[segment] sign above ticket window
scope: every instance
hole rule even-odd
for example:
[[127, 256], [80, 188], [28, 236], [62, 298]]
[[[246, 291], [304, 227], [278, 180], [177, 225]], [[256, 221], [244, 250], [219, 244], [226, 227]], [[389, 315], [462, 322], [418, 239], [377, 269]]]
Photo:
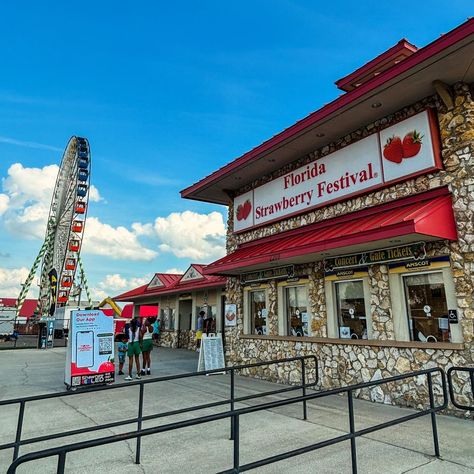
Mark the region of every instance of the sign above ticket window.
[[377, 189], [441, 167], [441, 162], [439, 154], [438, 133], [433, 112], [429, 109], [371, 135], [258, 187], [234, 199], [234, 231], [238, 232], [285, 218]]

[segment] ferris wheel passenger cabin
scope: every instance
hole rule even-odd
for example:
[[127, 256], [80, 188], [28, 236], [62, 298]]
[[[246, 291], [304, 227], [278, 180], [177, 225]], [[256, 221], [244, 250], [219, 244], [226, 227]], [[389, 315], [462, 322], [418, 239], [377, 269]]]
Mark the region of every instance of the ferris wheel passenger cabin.
[[80, 241], [76, 239], [72, 239], [71, 241], [70, 239], [69, 245], [68, 247], [70, 251], [77, 252], [79, 251], [80, 247]]
[[65, 264], [65, 269], [68, 270], [75, 270], [76, 266], [76, 259], [74, 258], [67, 258]]
[[85, 214], [86, 208], [86, 203], [82, 201], [77, 201], [75, 207], [75, 212], [78, 214]]
[[62, 278], [61, 282], [61, 286], [63, 287], [67, 287], [68, 288], [72, 287], [73, 280], [71, 275], [66, 275]]
[[89, 172], [88, 174], [88, 172], [87, 169], [79, 169], [78, 174], [78, 179], [81, 181], [87, 181]]
[[83, 228], [83, 224], [85, 224], [81, 221], [73, 221], [72, 227], [72, 231], [78, 233], [82, 232]]
[[78, 163], [78, 167], [81, 169], [87, 169], [89, 164], [89, 162], [87, 156], [83, 157], [79, 157]]
[[87, 193], [88, 186], [84, 184], [79, 184], [77, 188], [77, 195], [81, 197], [85, 197]]

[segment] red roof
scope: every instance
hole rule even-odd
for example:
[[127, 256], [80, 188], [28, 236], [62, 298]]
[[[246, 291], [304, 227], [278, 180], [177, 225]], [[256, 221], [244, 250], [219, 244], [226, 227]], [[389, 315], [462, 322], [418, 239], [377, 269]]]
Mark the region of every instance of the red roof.
[[[36, 310], [37, 304], [37, 299], [26, 299], [24, 302], [19, 314], [19, 316], [28, 318], [33, 316], [34, 311]], [[17, 298], [0, 298], [0, 307], [10, 307], [14, 308], [16, 305]]]
[[338, 88], [347, 92], [356, 88], [368, 81], [377, 75], [389, 69], [408, 57], [418, 50], [416, 46], [410, 43], [406, 39], [402, 39], [395, 45], [383, 53], [348, 75], [336, 81], [336, 85]]
[[207, 266], [205, 272], [216, 274], [236, 274], [245, 269], [249, 270], [271, 265], [277, 265], [321, 259], [328, 255], [328, 251], [335, 249], [343, 253], [357, 251], [361, 248], [367, 248], [367, 244], [396, 238], [405, 237], [405, 242], [413, 242], [417, 240], [427, 240], [440, 239], [457, 240], [457, 235], [450, 194], [447, 188], [437, 188], [437, 189], [341, 216], [297, 229], [243, 244], [234, 252]]
[[202, 264], [191, 264], [190, 267], [193, 267], [203, 276], [184, 281], [180, 281], [185, 274], [174, 274], [158, 273], [154, 276], [158, 276], [165, 286], [148, 288], [149, 284], [144, 285], [112, 298], [117, 301], [133, 301], [139, 298], [169, 294], [189, 292], [201, 289], [225, 286], [226, 282], [226, 278], [221, 276], [205, 275], [205, 270], [207, 266]]

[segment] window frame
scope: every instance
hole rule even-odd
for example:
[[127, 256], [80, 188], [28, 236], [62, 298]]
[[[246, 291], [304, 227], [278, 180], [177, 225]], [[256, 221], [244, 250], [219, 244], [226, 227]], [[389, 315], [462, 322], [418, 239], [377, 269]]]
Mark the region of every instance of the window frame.
[[311, 305], [309, 289], [309, 279], [306, 277], [302, 277], [295, 281], [290, 281], [284, 280], [277, 283], [277, 299], [278, 321], [278, 334], [281, 336], [298, 337], [290, 335], [290, 327], [287, 312], [286, 288], [291, 287], [296, 287], [300, 286], [306, 288], [307, 302], [308, 326], [308, 336], [303, 336], [300, 338], [311, 337], [312, 335], [312, 331], [311, 327], [312, 317]]
[[[378, 339], [373, 339], [372, 316], [371, 311], [371, 293], [369, 283], [368, 271], [359, 271], [355, 270], [353, 275], [346, 275], [343, 277], [339, 277], [336, 275], [329, 275], [325, 277], [325, 290], [326, 302], [327, 324], [327, 334], [329, 338], [348, 340], [340, 337], [340, 332], [337, 297], [336, 283], [351, 282], [355, 280], [360, 280], [363, 282], [364, 298], [364, 305], [366, 314], [367, 340], [376, 340]], [[366, 339], [358, 339], [361, 340], [366, 340]]]
[[457, 324], [449, 324], [450, 334], [450, 341], [443, 344], [460, 343], [464, 342], [461, 323], [462, 313], [458, 307], [456, 294], [454, 286], [454, 282], [449, 261], [442, 262], [432, 262], [430, 266], [422, 270], [408, 271], [402, 267], [398, 268], [391, 268], [389, 274], [389, 279], [392, 302], [392, 310], [395, 335], [395, 340], [423, 343], [419, 341], [412, 341], [409, 323], [408, 303], [405, 291], [404, 277], [432, 273], [442, 273], [446, 297], [447, 309], [457, 309], [459, 321]]
[[[258, 335], [254, 333], [254, 330], [251, 311], [250, 305], [251, 303], [251, 293], [258, 291], [264, 291], [265, 295], [265, 308], [269, 310], [269, 284], [260, 284], [256, 285], [244, 287], [243, 310], [244, 308], [243, 329], [243, 333], [247, 335]], [[267, 317], [266, 326], [268, 336], [268, 315]]]

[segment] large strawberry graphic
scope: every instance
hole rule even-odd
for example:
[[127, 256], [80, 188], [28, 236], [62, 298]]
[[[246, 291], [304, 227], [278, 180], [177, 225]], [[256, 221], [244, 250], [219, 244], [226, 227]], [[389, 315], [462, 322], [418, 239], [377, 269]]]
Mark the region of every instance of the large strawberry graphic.
[[249, 215], [251, 211], [252, 207], [250, 200], [247, 199], [244, 204], [241, 204], [237, 207], [236, 214], [237, 221], [246, 220]]
[[413, 157], [417, 155], [421, 149], [423, 136], [415, 130], [406, 134], [403, 140], [402, 146], [403, 152], [403, 157], [406, 158]]
[[247, 199], [243, 206], [242, 210], [243, 214], [243, 218], [245, 221], [249, 215], [251, 211], [252, 207], [250, 200]]
[[243, 219], [243, 207], [241, 203], [237, 208], [236, 215], [237, 220], [240, 221]]
[[384, 147], [383, 154], [386, 160], [399, 164], [403, 160], [403, 150], [401, 138], [397, 136], [393, 136], [388, 138], [387, 142]]
[[113, 362], [109, 360], [110, 361], [104, 362], [99, 366], [98, 373], [113, 372], [115, 371], [115, 366]]

